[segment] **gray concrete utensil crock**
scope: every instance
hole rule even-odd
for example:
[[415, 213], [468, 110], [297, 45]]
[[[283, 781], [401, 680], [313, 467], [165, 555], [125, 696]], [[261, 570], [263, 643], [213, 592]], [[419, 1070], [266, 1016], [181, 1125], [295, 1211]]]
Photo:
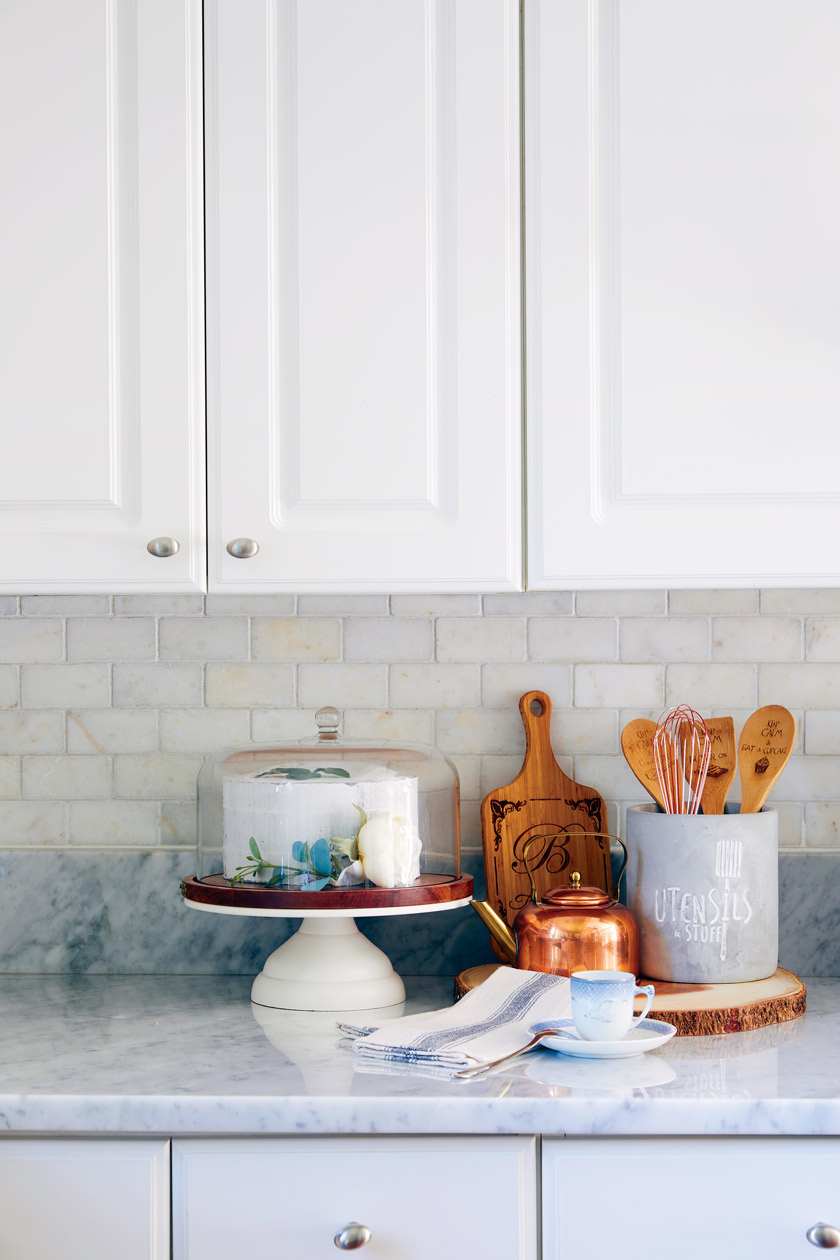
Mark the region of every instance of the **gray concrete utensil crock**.
[[727, 805], [724, 815], [684, 815], [663, 813], [656, 804], [631, 805], [627, 811], [627, 901], [638, 923], [640, 940], [640, 973], [646, 978], [682, 983], [730, 983], [756, 981], [773, 975], [778, 965], [778, 815], [774, 809], [741, 815], [738, 804]]

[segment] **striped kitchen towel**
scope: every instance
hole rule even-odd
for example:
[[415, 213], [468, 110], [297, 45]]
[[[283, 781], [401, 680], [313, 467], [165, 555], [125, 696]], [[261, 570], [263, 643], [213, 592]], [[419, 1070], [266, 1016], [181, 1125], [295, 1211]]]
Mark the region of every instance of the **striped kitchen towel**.
[[363, 1063], [393, 1066], [400, 1064], [410, 1069], [450, 1073], [482, 1063], [492, 1062], [523, 1047], [532, 1038], [531, 1028], [536, 1023], [569, 1017], [571, 1013], [569, 978], [505, 967], [501, 967], [455, 1005], [436, 1011], [418, 1013], [374, 1026], [342, 1022], [337, 1027], [353, 1041], [353, 1050]]

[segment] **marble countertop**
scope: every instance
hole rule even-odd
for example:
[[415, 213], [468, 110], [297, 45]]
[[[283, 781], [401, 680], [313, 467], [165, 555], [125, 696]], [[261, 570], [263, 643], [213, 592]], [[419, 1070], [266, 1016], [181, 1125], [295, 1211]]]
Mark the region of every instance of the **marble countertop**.
[[[0, 1131], [8, 1133], [257, 1134], [540, 1133], [558, 1135], [711, 1134], [840, 1135], [840, 979], [808, 981], [807, 1014], [794, 1021], [740, 1034], [676, 1038], [658, 1051], [625, 1061], [584, 1062], [540, 1048], [502, 1071], [470, 1081], [427, 1079], [401, 1070], [361, 1069], [335, 1029], [335, 1016], [273, 1011], [251, 1006], [248, 977], [0, 976]], [[442, 978], [408, 979], [406, 1013], [451, 1004], [452, 982]]]

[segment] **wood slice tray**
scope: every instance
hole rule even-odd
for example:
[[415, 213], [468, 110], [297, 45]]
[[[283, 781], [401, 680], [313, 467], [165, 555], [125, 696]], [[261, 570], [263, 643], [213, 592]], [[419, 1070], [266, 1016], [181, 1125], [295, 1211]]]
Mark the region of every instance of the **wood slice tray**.
[[[773, 976], [764, 980], [746, 983], [703, 985], [684, 985], [640, 979], [639, 984], [653, 983], [656, 993], [650, 1015], [675, 1025], [678, 1036], [714, 1035], [746, 1031], [794, 1019], [806, 1012], [806, 986], [792, 973], [779, 967]], [[487, 964], [467, 969], [456, 976], [455, 987], [456, 1001], [481, 983], [502, 964]]]
[[450, 876], [432, 873], [421, 875], [410, 887], [400, 888], [358, 887], [352, 888], [323, 888], [316, 892], [240, 885], [233, 887], [223, 875], [217, 874], [200, 879], [196, 875], [181, 880], [181, 892], [185, 899], [204, 905], [243, 909], [279, 911], [310, 910], [339, 910], [352, 915], [355, 911], [441, 904], [469, 899], [473, 892], [473, 876]]

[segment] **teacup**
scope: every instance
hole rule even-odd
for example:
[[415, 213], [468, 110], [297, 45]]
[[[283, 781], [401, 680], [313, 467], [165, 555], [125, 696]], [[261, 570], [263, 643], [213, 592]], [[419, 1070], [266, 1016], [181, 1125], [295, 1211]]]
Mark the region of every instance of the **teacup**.
[[[583, 1039], [591, 1041], [614, 1041], [623, 1039], [631, 1029], [639, 1024], [649, 1012], [654, 996], [654, 988], [651, 984], [639, 987], [633, 974], [619, 971], [580, 971], [570, 977], [573, 1022], [578, 1033]], [[637, 993], [647, 996], [644, 1008], [638, 1016], [634, 1016], [634, 999]]]

